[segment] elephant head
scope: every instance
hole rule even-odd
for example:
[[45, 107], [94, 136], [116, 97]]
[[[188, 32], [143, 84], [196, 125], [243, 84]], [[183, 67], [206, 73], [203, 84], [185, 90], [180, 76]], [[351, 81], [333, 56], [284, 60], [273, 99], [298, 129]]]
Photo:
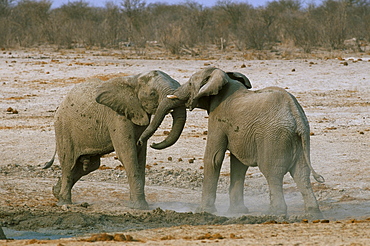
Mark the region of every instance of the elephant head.
[[119, 114], [124, 116], [135, 124], [141, 126], [145, 126], [149, 124], [151, 115], [156, 113], [157, 108], [161, 104], [171, 103], [170, 108], [173, 109], [171, 113], [173, 118], [173, 125], [170, 133], [163, 142], [168, 147], [175, 143], [180, 136], [186, 120], [186, 110], [185, 106], [172, 106], [173, 102], [167, 98], [167, 95], [174, 93], [176, 89], [180, 87], [180, 84], [165, 73], [157, 70], [156, 70], [136, 75], [116, 78], [110, 80], [104, 83], [97, 89], [96, 100], [99, 103], [109, 107]]
[[[250, 81], [245, 75], [237, 72], [225, 72], [219, 69], [212, 67], [208, 67], [192, 75], [188, 82], [179, 87], [173, 94], [169, 94], [166, 99], [162, 100], [153, 119], [153, 120], [143, 133], [139, 139], [139, 142], [145, 141], [152, 136], [161, 123], [167, 113], [177, 107], [184, 106], [184, 105], [192, 111], [195, 107], [209, 110], [209, 100], [210, 96], [217, 95], [222, 88], [232, 80], [236, 80], [242, 83], [248, 89], [252, 88]], [[168, 147], [166, 141], [162, 141], [161, 143], [153, 143], [150, 147], [157, 149], [162, 149]]]

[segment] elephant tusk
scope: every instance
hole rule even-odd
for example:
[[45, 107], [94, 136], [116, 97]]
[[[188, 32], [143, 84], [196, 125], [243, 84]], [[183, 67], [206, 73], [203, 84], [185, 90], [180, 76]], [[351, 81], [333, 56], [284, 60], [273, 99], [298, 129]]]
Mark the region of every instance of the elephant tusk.
[[179, 98], [175, 95], [167, 95], [167, 98], [170, 99], [177, 99]]

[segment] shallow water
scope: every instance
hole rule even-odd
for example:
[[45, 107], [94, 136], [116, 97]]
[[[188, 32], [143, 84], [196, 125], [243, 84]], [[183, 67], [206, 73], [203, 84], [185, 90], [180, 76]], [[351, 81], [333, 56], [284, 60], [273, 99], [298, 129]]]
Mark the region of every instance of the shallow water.
[[21, 240], [22, 239], [30, 239], [47, 240], [51, 240], [56, 239], [73, 237], [74, 235], [57, 234], [50, 232], [46, 231], [44, 232], [24, 231], [19, 231], [10, 229], [3, 227], [3, 230], [5, 235], [7, 239]]

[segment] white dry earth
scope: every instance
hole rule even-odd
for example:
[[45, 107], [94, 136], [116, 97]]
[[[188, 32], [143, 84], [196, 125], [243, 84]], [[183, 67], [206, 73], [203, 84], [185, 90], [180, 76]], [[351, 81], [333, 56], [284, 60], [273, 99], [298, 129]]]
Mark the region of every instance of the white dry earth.
[[[238, 55], [231, 59], [220, 56], [216, 59], [155, 59], [151, 60], [125, 59], [119, 51], [73, 50], [30, 49], [26, 50], [5, 50], [0, 52], [0, 144], [1, 148], [0, 167], [0, 222], [7, 237], [18, 240], [0, 240], [0, 245], [40, 244], [51, 245], [119, 245], [119, 236], [126, 235], [126, 243], [136, 245], [194, 245], [207, 243], [228, 245], [370, 245], [370, 69], [369, 54], [345, 60], [339, 59], [247, 60]], [[304, 217], [303, 200], [290, 176], [286, 175], [284, 185], [289, 217], [285, 219], [265, 216], [269, 202], [267, 182], [257, 168], [249, 168], [245, 182], [245, 202], [251, 213], [247, 215], [227, 215], [228, 193], [229, 158], [226, 154], [221, 174], [216, 203], [217, 215], [194, 213], [201, 195], [203, 156], [207, 135], [207, 113], [201, 110], [189, 111], [186, 126], [180, 139], [174, 146], [160, 151], [148, 148], [146, 183], [146, 193], [151, 211], [137, 211], [124, 207], [129, 198], [125, 172], [113, 152], [102, 159], [102, 168], [82, 178], [72, 190], [74, 205], [58, 207], [50, 189], [61, 174], [58, 160], [48, 171], [40, 168], [51, 158], [55, 147], [53, 116], [56, 109], [67, 93], [74, 85], [92, 77], [106, 79], [117, 76], [131, 75], [156, 69], [164, 71], [183, 84], [194, 73], [207, 66], [214, 66], [227, 71], [239, 71], [250, 79], [254, 90], [270, 86], [280, 86], [295, 95], [305, 110], [311, 127], [311, 159], [313, 168], [327, 179], [322, 185], [312, 179], [314, 190], [326, 220], [301, 222]], [[167, 118], [149, 142], [157, 142], [164, 138], [171, 125], [171, 120]], [[90, 233], [100, 233], [99, 236], [90, 237]], [[56, 239], [47, 241], [42, 235]], [[117, 238], [108, 237], [115, 234]]]

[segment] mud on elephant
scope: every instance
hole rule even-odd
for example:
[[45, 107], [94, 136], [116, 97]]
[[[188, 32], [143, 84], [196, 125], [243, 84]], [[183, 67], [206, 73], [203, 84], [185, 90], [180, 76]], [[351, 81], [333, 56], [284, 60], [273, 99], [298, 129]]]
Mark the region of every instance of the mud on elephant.
[[[252, 91], [250, 82], [245, 76], [239, 73], [228, 73], [216, 68], [206, 68], [196, 73], [173, 94], [167, 97], [174, 101], [176, 106], [184, 105], [188, 108], [192, 109], [196, 107], [207, 110], [209, 115], [208, 124], [208, 135], [206, 149], [204, 156], [204, 176], [202, 198], [200, 209], [206, 211], [215, 212], [216, 191], [222, 163], [225, 155], [225, 151], [229, 149], [231, 158], [229, 195], [230, 203], [229, 212], [248, 213], [243, 197], [245, 175], [248, 167], [258, 166], [260, 170], [267, 180], [270, 193], [270, 214], [287, 215], [287, 207], [283, 193], [283, 178], [286, 173], [290, 173], [303, 196], [306, 213], [318, 218], [323, 217], [311, 186], [310, 177], [310, 171], [318, 182], [324, 182], [323, 178], [314, 171], [310, 163], [310, 132], [308, 120], [302, 108], [294, 96], [283, 89], [276, 87], [270, 87], [260, 90]], [[171, 104], [167, 103], [159, 106], [154, 119], [139, 140], [145, 142], [156, 130], [164, 116], [171, 108], [167, 107]], [[162, 142], [158, 144], [152, 144], [152, 148], [165, 148]]]
[[[115, 151], [126, 170], [130, 189], [130, 208], [149, 209], [146, 201], [144, 191], [146, 156], [146, 141], [140, 146], [136, 145], [137, 140], [149, 123], [151, 115], [156, 113], [157, 107], [163, 100], [172, 103], [166, 96], [173, 93], [180, 85], [179, 83], [163, 72], [157, 70], [132, 76], [114, 78], [104, 82], [98, 79], [91, 79], [74, 87], [68, 94], [56, 112], [55, 120], [56, 151], [59, 158], [62, 170], [62, 175], [58, 182], [53, 188], [53, 194], [58, 200], [59, 205], [72, 203], [71, 192], [73, 185], [83, 176], [99, 168], [100, 164], [100, 156]], [[169, 146], [175, 143], [179, 137], [184, 126], [186, 118], [186, 110], [184, 106], [179, 105], [179, 107], [171, 105], [173, 120], [171, 132], [163, 142], [164, 145]], [[54, 161], [55, 153], [53, 159], [46, 164], [44, 168], [50, 167]]]

